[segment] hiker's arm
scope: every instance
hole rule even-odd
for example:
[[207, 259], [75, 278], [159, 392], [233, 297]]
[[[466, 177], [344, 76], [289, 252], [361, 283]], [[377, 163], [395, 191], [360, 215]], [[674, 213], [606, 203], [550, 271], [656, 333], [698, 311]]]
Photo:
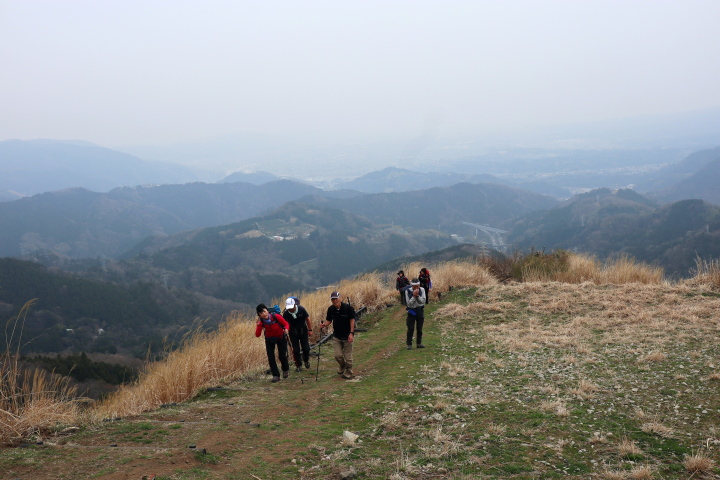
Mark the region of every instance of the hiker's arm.
[[352, 318], [350, 320], [350, 335], [353, 335], [348, 337], [348, 342], [352, 343], [354, 339], [354, 333], [356, 326], [355, 320], [356, 319]]
[[323, 322], [322, 320], [320, 323], [322, 327], [328, 326], [332, 323], [331, 308], [333, 308], [334, 307], [329, 307], [327, 311], [325, 321]]
[[281, 316], [280, 317], [280, 324], [281, 324], [283, 329], [287, 331], [288, 331], [290, 327], [288, 322]]
[[314, 331], [312, 329], [312, 325], [310, 316], [309, 316], [307, 317], [306, 318], [306, 323], [308, 331], [310, 332]]

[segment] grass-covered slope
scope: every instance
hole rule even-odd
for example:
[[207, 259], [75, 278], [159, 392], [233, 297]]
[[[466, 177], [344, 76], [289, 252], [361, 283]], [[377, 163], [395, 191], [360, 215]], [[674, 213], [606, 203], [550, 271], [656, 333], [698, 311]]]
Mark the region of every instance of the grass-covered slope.
[[[323, 346], [319, 364], [275, 385], [258, 368], [242, 376], [226, 375], [222, 390], [203, 390], [190, 401], [90, 426], [73, 435], [60, 432], [26, 448], [0, 450], [0, 469], [20, 478], [136, 478], [155, 473], [157, 479], [389, 478], [393, 479], [556, 478], [717, 478], [720, 442], [720, 331], [717, 326], [720, 297], [714, 284], [630, 284], [537, 282], [461, 287], [462, 280], [451, 288], [438, 266], [436, 289], [443, 294], [426, 308], [425, 349], [404, 349], [405, 313], [399, 306], [372, 311], [365, 319], [355, 347], [356, 380], [344, 381], [337, 376], [330, 347]], [[311, 304], [313, 313], [323, 307]]]

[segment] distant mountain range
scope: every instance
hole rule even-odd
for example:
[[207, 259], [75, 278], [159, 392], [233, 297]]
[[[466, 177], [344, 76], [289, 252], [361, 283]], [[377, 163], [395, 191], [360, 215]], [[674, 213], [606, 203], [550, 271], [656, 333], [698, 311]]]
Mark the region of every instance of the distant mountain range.
[[361, 215], [378, 224], [392, 224], [420, 228], [431, 228], [450, 233], [463, 234], [471, 230], [461, 222], [484, 224], [497, 227], [517, 216], [532, 212], [545, 210], [556, 206], [559, 202], [551, 197], [498, 184], [477, 184], [461, 183], [453, 186], [403, 192], [372, 194], [340, 199], [330, 199], [317, 197], [303, 201], [321, 205], [329, 205]]
[[537, 181], [517, 182], [487, 174], [479, 174], [469, 175], [460, 173], [440, 172], [431, 172], [423, 173], [395, 167], [389, 167], [382, 170], [369, 173], [350, 181], [338, 183], [334, 187], [369, 193], [381, 193], [404, 192], [439, 187], [448, 187], [460, 183], [492, 183], [510, 186], [559, 198], [565, 198], [569, 195], [568, 191], [543, 181]]
[[[329, 189], [330, 184], [336, 190], [343, 190], [367, 193], [391, 193], [450, 186], [461, 182], [474, 183], [495, 183], [565, 199], [576, 193], [602, 187], [615, 188], [632, 188], [662, 200], [662, 192], [695, 173], [706, 163], [717, 158], [720, 148], [690, 153], [685, 147], [628, 149], [610, 148], [584, 150], [564, 148], [514, 148], [472, 157], [450, 158], [443, 162], [444, 171], [436, 171], [437, 166], [424, 162], [413, 163], [414, 169], [393, 167], [371, 172], [351, 180], [341, 181], [328, 177], [301, 182]], [[137, 157], [84, 142], [69, 142], [49, 140], [9, 140], [0, 143], [0, 203], [39, 193], [77, 187], [102, 192], [125, 186], [180, 184], [208, 178], [209, 171], [202, 172], [178, 165], [144, 161]], [[247, 183], [258, 186], [284, 178], [293, 179], [290, 170], [282, 169], [283, 176], [264, 170], [249, 172], [236, 172], [221, 179], [218, 183]], [[693, 195], [691, 187], [683, 187], [677, 195]], [[713, 202], [713, 198], [704, 195], [700, 192], [697, 197]], [[339, 178], [347, 178], [351, 172], [342, 171]], [[289, 164], [294, 160], [287, 152]], [[678, 197], [670, 195], [669, 201]]]
[[636, 187], [641, 191], [648, 192], [648, 196], [666, 202], [672, 202], [684, 199], [698, 198], [720, 206], [720, 187], [720, 147], [712, 149], [702, 150], [689, 155], [679, 162], [665, 167], [648, 176], [645, 182]]
[[272, 210], [286, 202], [307, 195], [342, 195], [343, 192], [326, 192], [308, 185], [284, 180], [261, 186], [239, 183], [210, 184], [198, 183], [115, 189], [107, 193], [98, 193], [83, 189], [71, 189], [41, 194], [11, 202], [0, 203], [0, 256], [26, 256], [38, 252], [52, 252], [72, 258], [89, 257], [116, 257], [146, 237], [152, 235], [169, 235], [186, 230], [232, 223]]
[[95, 191], [105, 192], [117, 187], [153, 184], [184, 183], [197, 180], [197, 177], [190, 168], [172, 164], [145, 161], [131, 155], [84, 142], [67, 142], [51, 140], [0, 140], [0, 200], [8, 200], [71, 187], [80, 187]]
[[11, 202], [0, 203], [0, 256], [24, 257], [51, 252], [70, 258], [93, 257], [117, 257], [147, 236], [171, 235], [182, 231], [233, 223], [270, 211], [289, 201], [301, 199], [312, 204], [346, 210], [365, 217], [375, 223], [403, 225], [422, 229], [431, 228], [452, 233], [464, 221], [496, 224], [532, 210], [550, 208], [558, 202], [548, 197], [503, 186], [488, 184], [472, 185], [468, 184], [403, 193], [364, 195], [349, 191], [324, 191], [311, 186], [283, 179], [260, 186], [241, 183], [167, 185], [150, 187], [119, 188], [107, 193], [97, 193], [82, 189], [72, 189], [38, 195]]
[[217, 183], [233, 183], [237, 182], [248, 183], [255, 185], [262, 185], [271, 182], [281, 180], [281, 178], [271, 173], [262, 171], [258, 171], [256, 172], [236, 172], [229, 175], [218, 181]]

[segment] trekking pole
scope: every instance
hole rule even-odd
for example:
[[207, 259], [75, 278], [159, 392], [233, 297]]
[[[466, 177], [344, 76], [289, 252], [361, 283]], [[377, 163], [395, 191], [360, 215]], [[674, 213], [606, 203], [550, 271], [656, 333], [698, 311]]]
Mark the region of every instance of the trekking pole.
[[322, 332], [326, 329], [322, 326], [320, 330], [321, 335], [318, 340], [318, 345], [317, 343], [318, 348], [317, 355], [316, 379], [316, 383], [318, 381], [319, 369], [320, 357], [320, 353], [322, 342], [320, 341], [324, 333]]
[[286, 351], [286, 352], [288, 359], [288, 367], [290, 363], [290, 358], [292, 358], [292, 361], [294, 365], [295, 363], [294, 352], [288, 331], [285, 331], [285, 336], [287, 343], [288, 347]]

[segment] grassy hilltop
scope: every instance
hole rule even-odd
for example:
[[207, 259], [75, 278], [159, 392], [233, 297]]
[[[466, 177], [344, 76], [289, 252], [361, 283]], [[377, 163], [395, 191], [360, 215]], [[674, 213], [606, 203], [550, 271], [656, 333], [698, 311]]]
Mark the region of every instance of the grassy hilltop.
[[[391, 479], [558, 478], [719, 478], [720, 444], [720, 277], [717, 263], [701, 264], [695, 278], [677, 285], [666, 282], [657, 270], [625, 260], [602, 266], [589, 258], [554, 254], [532, 256], [502, 265], [473, 262], [430, 265], [436, 290], [426, 311], [425, 350], [404, 349], [405, 313], [399, 306], [385, 307], [396, 299], [389, 275], [369, 275], [343, 283], [339, 289], [357, 305], [369, 306], [355, 347], [356, 379], [347, 382], [336, 375], [330, 346], [322, 346], [317, 379], [315, 358], [310, 371], [292, 372], [288, 380], [272, 385], [265, 374], [263, 341], [254, 337], [252, 318], [239, 314], [215, 334], [197, 335], [162, 362], [149, 365], [143, 376], [103, 403], [82, 409], [69, 398], [35, 396], [12, 405], [4, 385], [0, 418], [7, 447], [0, 450], [0, 469], [12, 478], [151, 478], [164, 479], [387, 478]], [[317, 323], [329, 302], [325, 291], [305, 295], [301, 300]], [[416, 272], [421, 265], [406, 265], [405, 272]], [[500, 284], [497, 277], [521, 279]]]

